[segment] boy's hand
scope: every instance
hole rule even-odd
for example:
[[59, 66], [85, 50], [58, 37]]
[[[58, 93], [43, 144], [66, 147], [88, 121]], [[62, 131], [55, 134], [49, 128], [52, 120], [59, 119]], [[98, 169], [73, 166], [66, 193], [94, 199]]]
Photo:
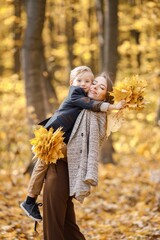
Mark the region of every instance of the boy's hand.
[[119, 101], [116, 105], [116, 109], [119, 110], [124, 108], [126, 104], [126, 101], [124, 100]]

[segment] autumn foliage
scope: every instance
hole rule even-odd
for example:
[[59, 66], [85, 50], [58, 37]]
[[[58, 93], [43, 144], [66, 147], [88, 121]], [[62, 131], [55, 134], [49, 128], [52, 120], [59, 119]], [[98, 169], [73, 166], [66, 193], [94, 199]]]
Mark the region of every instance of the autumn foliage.
[[52, 163], [56, 163], [58, 159], [63, 158], [64, 156], [62, 152], [62, 149], [64, 145], [65, 145], [63, 141], [64, 139], [63, 134], [64, 136], [64, 131], [63, 133], [62, 128], [58, 128], [55, 132], [53, 128], [51, 128], [48, 130], [41, 126], [34, 130], [35, 138], [31, 139], [30, 142], [33, 145], [32, 150], [35, 155], [34, 158], [38, 158], [43, 161], [47, 164]]
[[[160, 240], [160, 133], [159, 129], [160, 119], [158, 114], [160, 85], [159, 54], [160, 41], [158, 35], [160, 27], [160, 6], [158, 0], [148, 1], [119, 1], [118, 15], [119, 19], [119, 38], [118, 46], [119, 60], [117, 68], [117, 77], [112, 94], [116, 102], [124, 98], [128, 104], [121, 117], [121, 112], [115, 113], [108, 118], [108, 137], [112, 131], [112, 136], [114, 151], [113, 155], [115, 164], [99, 165], [99, 186], [93, 189], [91, 194], [82, 205], [75, 201], [78, 223], [87, 240]], [[37, 125], [37, 117], [32, 106], [26, 110], [26, 93], [22, 73], [14, 73], [14, 63], [13, 58], [22, 45], [22, 39], [14, 39], [18, 29], [23, 32], [26, 24], [24, 10], [21, 17], [16, 17], [14, 11], [14, 4], [19, 1], [2, 0], [0, 11], [1, 28], [0, 37], [1, 42], [0, 47], [0, 95], [1, 99], [0, 138], [0, 229], [0, 240], [43, 240], [42, 223], [38, 227], [38, 234], [34, 232], [34, 222], [24, 215], [18, 204], [26, 198], [29, 175], [24, 173], [33, 158], [29, 141], [33, 137], [33, 128], [28, 124], [28, 114]], [[72, 61], [73, 65], [85, 64], [93, 67], [93, 71], [98, 72], [100, 63], [99, 55], [102, 42], [99, 25], [97, 19], [99, 12], [99, 6], [95, 6], [95, 2], [100, 3], [105, 1], [81, 0], [73, 4], [69, 1], [56, 1], [48, 0], [46, 10], [46, 21], [43, 34], [45, 54], [49, 68], [52, 72], [51, 81], [55, 88], [59, 102], [67, 95], [69, 82], [68, 76], [69, 72], [68, 65], [68, 43], [72, 43], [73, 56]], [[67, 38], [68, 34], [74, 37], [74, 42]], [[37, 201], [42, 202], [42, 194]], [[69, 27], [74, 23], [73, 30]], [[52, 97], [49, 102], [53, 103]], [[48, 75], [43, 71], [44, 76]], [[74, 11], [73, 19], [71, 17]]]
[[114, 97], [113, 98], [115, 102], [123, 100], [125, 100], [126, 103], [125, 108], [133, 109], [135, 110], [139, 110], [143, 109], [146, 102], [146, 101], [144, 98], [145, 90], [147, 86], [147, 81], [145, 80], [139, 79], [139, 77], [137, 76], [133, 76], [130, 78], [126, 78], [120, 82], [114, 87], [113, 88], [113, 92], [110, 92], [110, 95]]

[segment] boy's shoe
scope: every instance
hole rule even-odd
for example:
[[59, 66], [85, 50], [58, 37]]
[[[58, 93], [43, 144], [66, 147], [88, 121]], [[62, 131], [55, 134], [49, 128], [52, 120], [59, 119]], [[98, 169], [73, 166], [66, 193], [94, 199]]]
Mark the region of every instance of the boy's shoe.
[[37, 221], [41, 221], [42, 219], [38, 206], [42, 206], [42, 203], [35, 203], [27, 204], [25, 200], [24, 202], [21, 203], [20, 206], [24, 211], [27, 215], [28, 216], [34, 220]]

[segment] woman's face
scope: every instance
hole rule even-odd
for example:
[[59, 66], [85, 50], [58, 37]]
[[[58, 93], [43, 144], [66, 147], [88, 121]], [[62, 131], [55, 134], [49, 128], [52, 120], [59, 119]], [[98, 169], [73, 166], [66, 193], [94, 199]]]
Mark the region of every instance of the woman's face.
[[95, 79], [92, 84], [88, 93], [88, 97], [95, 100], [102, 101], [106, 99], [107, 91], [107, 82], [105, 78], [101, 76], [100, 76], [96, 78]]

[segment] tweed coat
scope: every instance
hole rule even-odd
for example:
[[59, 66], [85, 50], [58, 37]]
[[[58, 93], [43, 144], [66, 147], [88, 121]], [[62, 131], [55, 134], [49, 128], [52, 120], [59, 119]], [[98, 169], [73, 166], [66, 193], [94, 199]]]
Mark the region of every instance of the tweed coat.
[[106, 113], [94, 112], [86, 110], [83, 110], [79, 115], [77, 119], [73, 129], [67, 147], [68, 170], [69, 174], [70, 196], [74, 196], [78, 201], [83, 202], [84, 198], [90, 194], [90, 190], [91, 186], [96, 186], [98, 183], [98, 157], [101, 146], [106, 135], [106, 126], [107, 118]]

